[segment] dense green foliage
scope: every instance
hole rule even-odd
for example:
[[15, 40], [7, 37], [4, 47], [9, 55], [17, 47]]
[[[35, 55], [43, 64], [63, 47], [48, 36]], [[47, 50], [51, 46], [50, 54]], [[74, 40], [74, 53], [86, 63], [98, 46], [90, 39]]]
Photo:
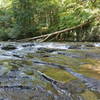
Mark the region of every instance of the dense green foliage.
[[[67, 33], [66, 37], [66, 41], [99, 41], [100, 39], [100, 18], [99, 20], [100, 14], [99, 16], [100, 10], [100, 1], [98, 0], [1, 0], [0, 3], [0, 40], [18, 39], [36, 36], [53, 32], [67, 28], [68, 28], [79, 25], [83, 23], [89, 19], [92, 18], [92, 23], [88, 26], [83, 29], [77, 29], [71, 32]], [[77, 36], [75, 35], [76, 33], [77, 35]]]
[[34, 13], [33, 9], [32, 0], [13, 0], [13, 4], [12, 2], [13, 6], [12, 9], [13, 7], [13, 13], [15, 22], [14, 29], [16, 37], [20, 37], [18, 38], [22, 37], [25, 38], [27, 36], [32, 36], [32, 34], [31, 34], [33, 31], [34, 27], [33, 26], [33, 21], [32, 23], [33, 19], [33, 13]]

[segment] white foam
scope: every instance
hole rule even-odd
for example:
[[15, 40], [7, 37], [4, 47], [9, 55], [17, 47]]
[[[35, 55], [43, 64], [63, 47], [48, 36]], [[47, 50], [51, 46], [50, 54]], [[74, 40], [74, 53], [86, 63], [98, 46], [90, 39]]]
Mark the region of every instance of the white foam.
[[43, 43], [41, 44], [36, 44], [35, 47], [38, 48], [45, 48], [58, 49], [68, 49], [70, 47], [64, 44], [52, 43]]
[[95, 43], [95, 45], [94, 43], [95, 47], [100, 47], [100, 43]]

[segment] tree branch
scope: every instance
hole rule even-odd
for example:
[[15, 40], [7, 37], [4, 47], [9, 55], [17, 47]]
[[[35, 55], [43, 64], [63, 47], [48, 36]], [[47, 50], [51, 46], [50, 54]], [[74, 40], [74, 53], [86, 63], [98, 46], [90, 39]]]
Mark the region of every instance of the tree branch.
[[48, 34], [35, 37], [31, 38], [21, 39], [22, 40], [17, 40], [18, 42], [25, 41], [25, 42], [39, 39], [44, 38], [46, 38], [40, 42], [44, 42], [47, 41], [51, 36], [55, 37], [53, 36], [60, 35], [62, 33], [74, 30], [80, 28], [84, 27], [91, 23], [92, 22], [88, 20], [88, 21], [85, 22], [79, 25], [69, 28], [62, 30], [58, 31]]

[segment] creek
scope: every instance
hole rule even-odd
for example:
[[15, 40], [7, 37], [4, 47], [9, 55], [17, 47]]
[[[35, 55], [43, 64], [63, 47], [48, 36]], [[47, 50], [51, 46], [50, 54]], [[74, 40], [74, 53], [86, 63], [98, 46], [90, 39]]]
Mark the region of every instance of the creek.
[[47, 42], [41, 43], [29, 42], [25, 43], [13, 42], [0, 42], [0, 100], [100, 100], [100, 43], [67, 43]]

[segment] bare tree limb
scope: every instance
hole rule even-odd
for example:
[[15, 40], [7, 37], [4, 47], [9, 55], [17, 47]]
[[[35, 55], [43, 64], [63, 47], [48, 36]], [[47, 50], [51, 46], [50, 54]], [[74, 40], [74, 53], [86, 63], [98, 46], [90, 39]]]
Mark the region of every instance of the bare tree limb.
[[18, 42], [25, 41], [25, 42], [39, 39], [46, 38], [40, 42], [44, 42], [47, 41], [50, 37], [54, 37], [53, 38], [58, 35], [58, 36], [62, 33], [74, 30], [80, 28], [84, 27], [85, 26], [86, 26], [92, 22], [88, 20], [88, 21], [85, 22], [79, 25], [69, 28], [68, 28], [58, 31], [48, 34], [35, 37], [31, 38], [21, 39], [22, 40], [17, 40]]

